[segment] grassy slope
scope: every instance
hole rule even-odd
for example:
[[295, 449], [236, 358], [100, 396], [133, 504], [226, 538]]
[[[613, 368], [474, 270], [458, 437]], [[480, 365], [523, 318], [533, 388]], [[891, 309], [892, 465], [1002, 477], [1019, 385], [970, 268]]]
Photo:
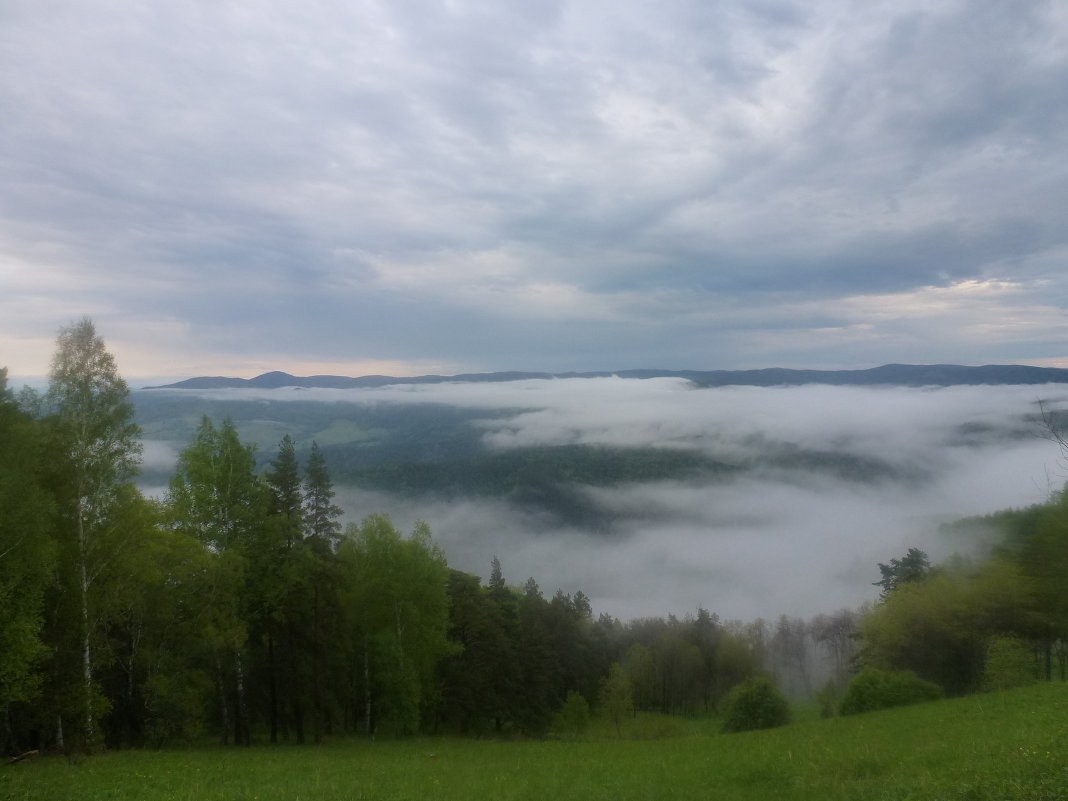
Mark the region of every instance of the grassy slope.
[[397, 742], [340, 741], [323, 747], [265, 747], [246, 750], [213, 748], [151, 752], [130, 751], [98, 755], [73, 765], [58, 757], [0, 767], [0, 799], [53, 799], [226, 800], [373, 799], [612, 799], [912, 799], [937, 800], [1068, 799], [1068, 684], [1048, 684], [1005, 693], [952, 700], [849, 718], [799, 723], [780, 730], [736, 735], [699, 734], [654, 740], [591, 739], [579, 742], [495, 742], [454, 739], [420, 739]]

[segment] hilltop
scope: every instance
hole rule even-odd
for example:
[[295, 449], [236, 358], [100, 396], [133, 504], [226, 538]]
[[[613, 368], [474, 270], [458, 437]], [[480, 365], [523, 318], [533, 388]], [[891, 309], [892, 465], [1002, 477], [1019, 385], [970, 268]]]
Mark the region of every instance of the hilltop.
[[613, 371], [567, 372], [559, 373], [510, 371], [451, 375], [430, 375], [402, 377], [375, 375], [356, 377], [325, 375], [300, 377], [279, 371], [271, 371], [250, 379], [231, 377], [197, 377], [150, 389], [196, 389], [256, 388], [265, 389], [291, 387], [346, 389], [405, 384], [427, 384], [451, 382], [487, 383], [539, 379], [616, 377], [638, 379], [673, 377], [686, 379], [701, 387], [732, 386], [796, 386], [808, 384], [820, 384], [840, 386], [898, 386], [1013, 385], [1068, 383], [1068, 369], [1015, 365], [987, 365], [981, 366], [888, 364], [878, 367], [859, 370], [820, 370], [777, 368], [703, 371], [695, 370], [633, 369]]

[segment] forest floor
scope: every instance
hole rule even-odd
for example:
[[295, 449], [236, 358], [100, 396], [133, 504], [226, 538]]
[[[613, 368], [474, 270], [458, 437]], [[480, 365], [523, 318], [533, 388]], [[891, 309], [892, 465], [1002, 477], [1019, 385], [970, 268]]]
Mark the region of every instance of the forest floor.
[[246, 749], [215, 747], [105, 752], [72, 762], [61, 756], [46, 756], [0, 766], [0, 799], [24, 801], [347, 801], [358, 799], [449, 801], [552, 800], [755, 799], [982, 801], [1062, 801], [1068, 798], [1068, 683], [1055, 683], [843, 718], [801, 721], [772, 731], [725, 735], [716, 732], [714, 721], [673, 724], [659, 719], [633, 720], [621, 739], [606, 726], [573, 741], [503, 741], [438, 738], [375, 741], [340, 739], [321, 746], [262, 746]]

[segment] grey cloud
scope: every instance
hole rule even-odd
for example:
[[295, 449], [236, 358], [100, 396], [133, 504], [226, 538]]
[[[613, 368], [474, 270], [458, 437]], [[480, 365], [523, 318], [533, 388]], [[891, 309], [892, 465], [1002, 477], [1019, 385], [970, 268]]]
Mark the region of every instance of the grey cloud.
[[[1064, 139], [1068, 70], [1060, 41], [1066, 24], [1051, 5], [949, 4], [945, 6], [766, 2], [655, 6], [563, 2], [526, 5], [362, 3], [138, 4], [116, 1], [89, 12], [78, 2], [12, 3], [6, 10], [0, 101], [8, 111], [0, 141], [0, 249], [37, 273], [72, 271], [91, 279], [89, 290], [46, 292], [58, 306], [81, 301], [97, 317], [121, 313], [185, 321], [189, 348], [228, 347], [267, 359], [277, 346], [308, 360], [344, 353], [497, 367], [602, 368], [606, 361], [704, 367], [823, 363], [923, 360], [921, 346], [887, 348], [854, 336], [832, 347], [817, 341], [797, 353], [753, 342], [744, 331], [781, 326], [784, 295], [832, 306], [855, 294], [905, 291], [972, 278], [1045, 279], [1044, 299], [1064, 309]], [[566, 285], [611, 310], [548, 326], [522, 303], [522, 290], [536, 284]], [[422, 264], [435, 281], [391, 286], [377, 272], [381, 263]], [[488, 278], [463, 268], [485, 251], [514, 253], [513, 271]], [[936, 360], [980, 361], [994, 344], [952, 342]], [[688, 313], [701, 304], [751, 310], [731, 327]], [[803, 334], [824, 323], [800, 315], [792, 323]], [[1032, 351], [1048, 359], [1054, 346], [1035, 338]], [[952, 334], [959, 323], [948, 318], [939, 333]], [[245, 333], [220, 333], [219, 320]], [[492, 299], [510, 297], [502, 314]]]

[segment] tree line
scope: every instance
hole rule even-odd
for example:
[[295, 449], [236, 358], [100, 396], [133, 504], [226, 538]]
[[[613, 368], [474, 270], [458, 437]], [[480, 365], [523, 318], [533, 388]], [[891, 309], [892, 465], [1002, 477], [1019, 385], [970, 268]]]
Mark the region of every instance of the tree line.
[[231, 421], [203, 418], [159, 499], [145, 497], [135, 485], [141, 446], [126, 385], [91, 321], [83, 320], [60, 331], [47, 393], [13, 392], [0, 369], [0, 733], [4, 750], [148, 746], [213, 737], [224, 743], [319, 742], [329, 736], [445, 732], [476, 736], [542, 736], [591, 704], [612, 718], [643, 711], [689, 716], [721, 712], [732, 688], [768, 673], [793, 697], [838, 696], [859, 667], [912, 671], [953, 694], [1040, 677], [1064, 679], [1068, 624], [1068, 501], [1062, 493], [1046, 506], [990, 518], [1003, 533], [1001, 549], [990, 561], [931, 566], [920, 550], [880, 567], [882, 598], [864, 610], [765, 622], [723, 621], [703, 607], [686, 616], [623, 621], [595, 613], [582, 590], [545, 595], [534, 578], [510, 585], [494, 555], [488, 581], [450, 567], [425, 523], [404, 534], [380, 514], [343, 526], [325, 456], [313, 441], [302, 463], [295, 442], [287, 434], [263, 471]]

